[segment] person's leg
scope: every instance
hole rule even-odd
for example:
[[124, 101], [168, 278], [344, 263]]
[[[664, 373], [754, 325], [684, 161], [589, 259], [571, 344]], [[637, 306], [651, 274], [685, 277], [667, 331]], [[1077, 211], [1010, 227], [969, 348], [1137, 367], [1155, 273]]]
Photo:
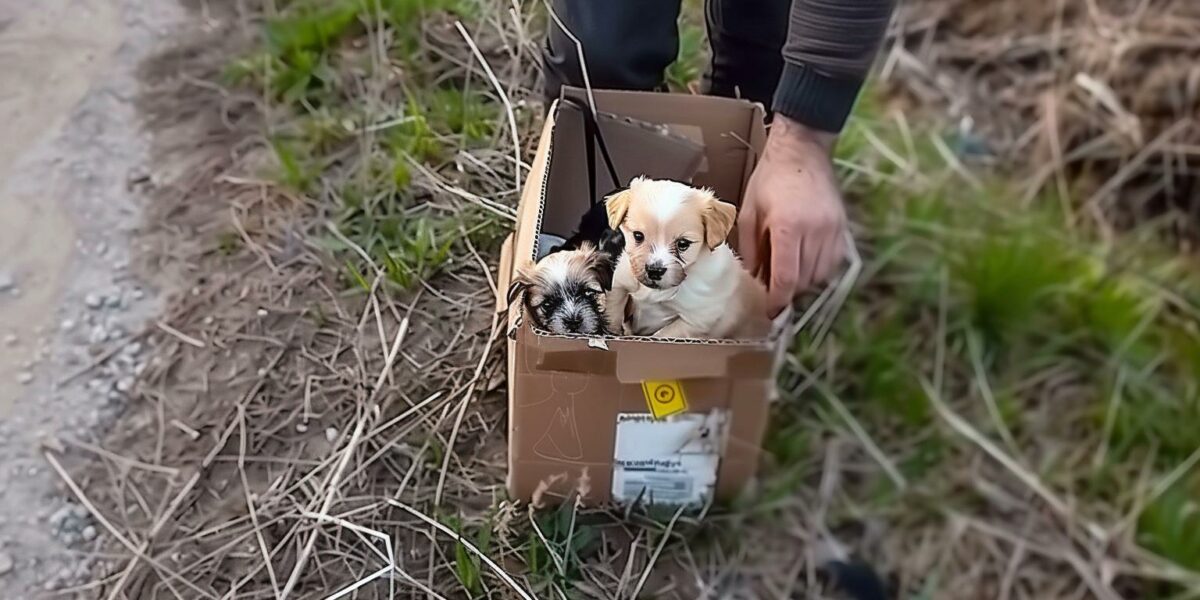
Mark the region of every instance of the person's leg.
[[705, 77], [705, 93], [722, 96], [743, 98], [762, 103], [769, 111], [774, 92], [783, 68], [782, 47], [786, 39], [792, 0], [706, 0], [706, 13], [709, 37], [712, 50], [712, 61]]
[[[599, 89], [652, 90], [662, 88], [665, 68], [677, 57], [679, 40], [677, 22], [681, 0], [552, 0], [553, 9], [563, 23], [579, 41], [582, 47], [591, 87]], [[546, 43], [543, 53], [546, 105], [559, 96], [561, 85], [581, 86], [585, 84], [576, 43], [550, 18]]]

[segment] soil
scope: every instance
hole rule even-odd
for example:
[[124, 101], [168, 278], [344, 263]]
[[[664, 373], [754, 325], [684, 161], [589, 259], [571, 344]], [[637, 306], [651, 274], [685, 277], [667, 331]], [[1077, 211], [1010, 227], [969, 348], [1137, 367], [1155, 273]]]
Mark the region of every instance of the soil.
[[4, 81], [0, 97], [0, 203], [0, 491], [0, 598], [35, 598], [86, 581], [100, 527], [73, 501], [39, 452], [44, 441], [77, 445], [99, 438], [122, 411], [137, 372], [144, 368], [139, 337], [158, 309], [153, 288], [135, 277], [129, 266], [141, 221], [142, 201], [140, 192], [149, 144], [135, 109], [138, 64], [167, 38], [186, 13], [173, 2], [138, 2], [134, 0], [0, 0], [0, 68]]

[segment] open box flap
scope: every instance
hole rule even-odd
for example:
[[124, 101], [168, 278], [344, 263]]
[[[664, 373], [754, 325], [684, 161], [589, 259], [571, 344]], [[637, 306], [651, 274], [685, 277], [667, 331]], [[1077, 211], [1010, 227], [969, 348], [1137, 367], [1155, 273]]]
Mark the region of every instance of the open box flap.
[[[554, 110], [553, 155], [545, 197], [554, 205], [542, 211], [541, 232], [568, 238], [577, 228], [581, 217], [589, 210], [593, 197], [598, 202], [637, 176], [691, 181], [701, 164], [704, 153], [702, 146], [687, 138], [676, 135], [663, 126], [605, 112], [598, 113], [595, 118], [596, 125], [612, 160], [617, 182], [613, 182], [597, 143], [593, 143], [591, 173], [589, 177], [587, 142], [586, 109], [583, 105], [560, 101]], [[589, 178], [594, 187], [588, 191]]]
[[[703, 161], [691, 182], [698, 186], [711, 187], [724, 201], [739, 204], [750, 171], [756, 163], [765, 138], [764, 111], [760, 105], [737, 99], [708, 96], [629, 91], [594, 90], [592, 95], [597, 111], [616, 114], [635, 120], [658, 124], [678, 137], [692, 140], [703, 148]], [[562, 94], [586, 105], [590, 98], [583, 88], [564, 87]]]

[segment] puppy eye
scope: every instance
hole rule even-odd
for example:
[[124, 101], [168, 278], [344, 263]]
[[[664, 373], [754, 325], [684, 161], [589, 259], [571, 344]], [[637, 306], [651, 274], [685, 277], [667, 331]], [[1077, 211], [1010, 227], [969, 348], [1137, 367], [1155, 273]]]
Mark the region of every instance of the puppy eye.
[[640, 244], [640, 243], [644, 242], [644, 234], [639, 231], [635, 231], [633, 234], [634, 241]]
[[677, 250], [681, 253], [685, 252], [689, 249], [692, 244], [691, 240], [683, 239], [679, 239], [676, 243]]

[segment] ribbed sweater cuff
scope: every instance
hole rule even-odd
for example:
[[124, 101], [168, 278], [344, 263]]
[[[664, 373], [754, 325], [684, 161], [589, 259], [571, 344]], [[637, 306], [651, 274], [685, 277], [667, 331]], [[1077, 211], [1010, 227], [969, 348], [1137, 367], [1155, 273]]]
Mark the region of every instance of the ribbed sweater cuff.
[[786, 62], [776, 90], [773, 101], [773, 110], [807, 126], [831, 133], [839, 133], [846, 122], [862, 85], [862, 80], [836, 78], [823, 75], [811, 68]]

